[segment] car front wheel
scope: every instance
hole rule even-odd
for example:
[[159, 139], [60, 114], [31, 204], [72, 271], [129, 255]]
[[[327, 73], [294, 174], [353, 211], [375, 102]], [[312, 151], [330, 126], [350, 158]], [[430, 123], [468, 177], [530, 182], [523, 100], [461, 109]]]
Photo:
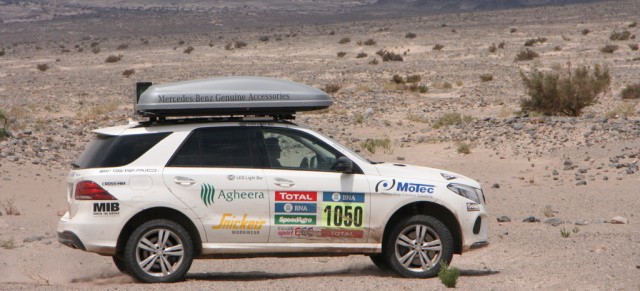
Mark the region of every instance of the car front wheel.
[[189, 269], [194, 257], [194, 252], [192, 240], [188, 232], [179, 224], [169, 220], [159, 219], [149, 221], [141, 225], [134, 230], [126, 244], [124, 258], [127, 272], [140, 282], [149, 283], [162, 283], [179, 281], [183, 279]]
[[447, 265], [450, 262], [453, 255], [453, 239], [447, 227], [440, 221], [433, 217], [425, 215], [416, 215], [401, 220], [392, 230], [385, 244], [385, 255], [390, 267], [400, 275], [404, 277], [424, 278], [433, 277], [437, 275], [441, 267], [440, 261], [444, 261]]

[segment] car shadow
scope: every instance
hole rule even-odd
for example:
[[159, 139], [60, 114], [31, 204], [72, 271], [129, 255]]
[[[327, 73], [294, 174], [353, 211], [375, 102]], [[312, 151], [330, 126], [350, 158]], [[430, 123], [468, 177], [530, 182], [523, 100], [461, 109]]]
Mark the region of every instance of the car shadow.
[[393, 272], [379, 269], [373, 265], [368, 266], [353, 266], [344, 269], [328, 271], [310, 272], [279, 273], [273, 272], [256, 271], [240, 272], [218, 272], [196, 273], [187, 273], [185, 280], [191, 280], [216, 281], [254, 281], [280, 279], [314, 277], [329, 277], [333, 276], [350, 277], [365, 276], [388, 277], [392, 277], [396, 276]]
[[488, 269], [482, 270], [460, 269], [459, 272], [460, 272], [460, 276], [467, 276], [471, 277], [476, 276], [486, 276], [490, 275], [499, 274], [500, 272], [501, 271], [492, 270]]

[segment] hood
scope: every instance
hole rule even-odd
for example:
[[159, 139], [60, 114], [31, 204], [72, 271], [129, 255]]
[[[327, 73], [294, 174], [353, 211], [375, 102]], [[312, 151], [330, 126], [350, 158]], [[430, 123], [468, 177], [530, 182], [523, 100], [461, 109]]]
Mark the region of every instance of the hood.
[[[376, 166], [381, 176], [388, 177], [414, 179], [443, 183], [459, 183], [468, 185], [480, 189], [481, 187], [480, 183], [470, 178], [453, 172], [433, 168], [394, 163], [384, 163], [376, 165]], [[454, 178], [448, 180], [444, 178], [442, 174], [444, 174]]]

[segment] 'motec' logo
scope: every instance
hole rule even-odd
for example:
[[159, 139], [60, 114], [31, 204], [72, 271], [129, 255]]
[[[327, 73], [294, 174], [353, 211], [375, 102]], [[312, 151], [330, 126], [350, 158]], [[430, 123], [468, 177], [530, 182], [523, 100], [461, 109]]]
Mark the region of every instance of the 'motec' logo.
[[431, 194], [434, 193], [434, 186], [425, 184], [409, 183], [398, 182], [397, 191], [415, 193], [427, 193]]

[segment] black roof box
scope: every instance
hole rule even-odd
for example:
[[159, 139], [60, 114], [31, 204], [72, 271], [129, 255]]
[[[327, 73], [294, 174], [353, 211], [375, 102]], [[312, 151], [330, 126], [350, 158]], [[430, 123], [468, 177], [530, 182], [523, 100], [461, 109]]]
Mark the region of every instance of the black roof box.
[[302, 84], [286, 80], [262, 77], [222, 77], [188, 81], [158, 85], [151, 85], [151, 83], [138, 83], [135, 110], [137, 114], [148, 117], [187, 116], [244, 115], [284, 116], [291, 115], [298, 111], [308, 111], [328, 108], [332, 103], [328, 94], [318, 89]]

